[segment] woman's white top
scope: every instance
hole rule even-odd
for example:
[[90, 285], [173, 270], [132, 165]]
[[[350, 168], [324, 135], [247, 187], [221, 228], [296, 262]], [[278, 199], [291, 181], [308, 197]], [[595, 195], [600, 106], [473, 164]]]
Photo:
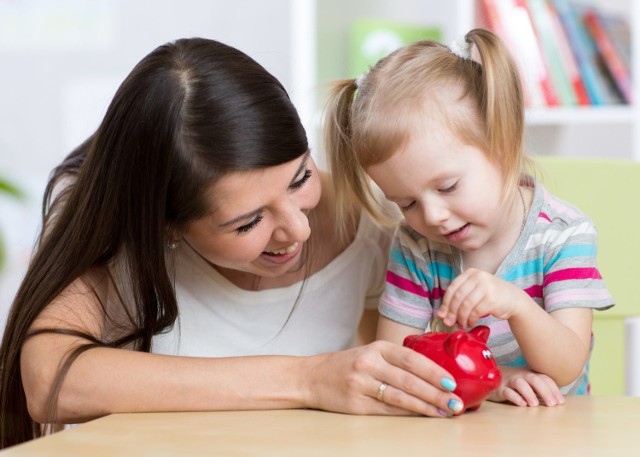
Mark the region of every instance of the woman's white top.
[[225, 278], [185, 243], [175, 250], [175, 282], [180, 317], [168, 332], [153, 337], [152, 349], [153, 353], [189, 356], [216, 357], [272, 354], [285, 355], [308, 355], [345, 349], [355, 346], [358, 326], [364, 309], [376, 309], [383, 288], [392, 229], [379, 227], [363, 212], [355, 239], [345, 250], [322, 269], [308, 278], [304, 284], [300, 282], [288, 287], [255, 291], [250, 291], [239, 288]]

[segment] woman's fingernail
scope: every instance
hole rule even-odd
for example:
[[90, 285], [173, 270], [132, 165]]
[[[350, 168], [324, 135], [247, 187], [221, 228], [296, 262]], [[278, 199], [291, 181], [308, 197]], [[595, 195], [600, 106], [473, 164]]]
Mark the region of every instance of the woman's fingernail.
[[446, 417], [450, 417], [451, 415], [452, 414], [448, 412], [439, 408], [437, 410], [440, 415]]
[[453, 391], [456, 389], [457, 385], [455, 381], [453, 379], [444, 377], [446, 378], [441, 379], [440, 383], [443, 388], [449, 391]]
[[450, 399], [447, 405], [450, 410], [454, 413], [458, 413], [462, 411], [463, 407], [463, 403], [455, 399]]
[[490, 314], [486, 314], [482, 316], [480, 317], [482, 318], [486, 318], [490, 316]]

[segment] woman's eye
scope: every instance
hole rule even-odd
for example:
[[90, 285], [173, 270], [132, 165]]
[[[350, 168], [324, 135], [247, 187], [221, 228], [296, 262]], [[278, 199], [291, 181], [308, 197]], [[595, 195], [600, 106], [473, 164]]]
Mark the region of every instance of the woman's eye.
[[399, 205], [401, 211], [405, 211], [409, 210], [414, 207], [415, 207], [416, 203], [416, 201], [413, 201], [407, 205]]
[[297, 189], [303, 186], [309, 179], [312, 175], [312, 171], [310, 169], [306, 169], [303, 176], [297, 181], [293, 182], [289, 187], [291, 189]]
[[239, 234], [243, 234], [248, 232], [257, 226], [262, 219], [263, 219], [263, 215], [258, 215], [254, 220], [247, 224], [237, 228], [234, 230]]

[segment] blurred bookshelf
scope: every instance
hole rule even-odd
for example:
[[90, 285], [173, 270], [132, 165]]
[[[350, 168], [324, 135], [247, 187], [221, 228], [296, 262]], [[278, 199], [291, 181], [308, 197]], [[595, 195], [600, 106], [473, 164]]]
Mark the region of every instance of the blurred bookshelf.
[[[513, 53], [519, 56], [520, 69], [535, 61], [538, 73], [522, 71], [525, 93], [529, 92], [526, 121], [528, 144], [534, 154], [567, 155], [583, 155], [583, 148], [579, 145], [594, 141], [600, 144], [590, 155], [640, 159], [640, 113], [634, 98], [638, 61], [635, 57], [638, 26], [640, 22], [640, 4], [631, 1], [561, 0], [478, 0], [461, 3], [472, 9], [473, 22], [469, 26], [483, 26], [493, 29], [507, 42]], [[512, 40], [513, 30], [500, 25], [519, 23], [519, 32], [528, 27], [533, 33], [529, 48], [535, 48], [539, 61], [525, 56], [523, 39]], [[577, 96], [576, 82], [582, 85], [582, 98]], [[544, 91], [546, 81], [547, 88], [556, 93], [549, 97]], [[571, 92], [568, 99], [561, 96], [562, 90]], [[536, 91], [548, 97], [531, 96]], [[531, 77], [532, 73], [538, 77], [538, 82]], [[571, 82], [571, 71], [576, 80]], [[569, 136], [578, 137], [575, 142]]]
[[[617, 58], [618, 71], [623, 64], [627, 80], [624, 91], [615, 85], [615, 77], [610, 73], [603, 77], [607, 84], [604, 95], [586, 100], [584, 94], [577, 96], [571, 82], [564, 82], [564, 97], [560, 95], [561, 89], [554, 87], [555, 101], [537, 99], [537, 103], [532, 103], [529, 97], [526, 115], [526, 138], [528, 151], [534, 155], [593, 156], [610, 156], [640, 160], [640, 113], [638, 102], [633, 97], [637, 90], [640, 59], [635, 57], [638, 48], [640, 17], [640, 2], [629, 0], [461, 0], [447, 2], [432, 0], [399, 0], [392, 2], [381, 0], [324, 0], [315, 2], [316, 58], [318, 98], [315, 102], [319, 112], [322, 107], [322, 93], [328, 81], [348, 77], [354, 77], [350, 44], [353, 30], [361, 21], [395, 23], [400, 27], [438, 31], [442, 43], [448, 43], [477, 26], [492, 28], [488, 22], [487, 6], [502, 12], [516, 7], [520, 16], [514, 23], [522, 25], [523, 18], [529, 21], [528, 34], [522, 26], [516, 29], [519, 43], [524, 40], [523, 35], [535, 40], [539, 55], [538, 70], [543, 69], [547, 72], [548, 86], [552, 88], [551, 71], [558, 73], [558, 67], [570, 52], [575, 54], [573, 78], [584, 79], [586, 69], [579, 64], [571, 43], [565, 35], [565, 45], [559, 43], [556, 33], [562, 25], [561, 17], [548, 15], [557, 11], [557, 2], [570, 6], [581, 15], [591, 14], [616, 20], [626, 34], [626, 56]], [[603, 71], [604, 61], [599, 55], [599, 71]], [[514, 22], [512, 17], [505, 22], [513, 29]], [[516, 47], [512, 47], [514, 55], [523, 53]], [[597, 52], [596, 42], [591, 41], [592, 51]], [[544, 51], [555, 52], [553, 57], [546, 55]], [[583, 25], [585, 35], [589, 30]], [[569, 88], [575, 93], [568, 95]]]

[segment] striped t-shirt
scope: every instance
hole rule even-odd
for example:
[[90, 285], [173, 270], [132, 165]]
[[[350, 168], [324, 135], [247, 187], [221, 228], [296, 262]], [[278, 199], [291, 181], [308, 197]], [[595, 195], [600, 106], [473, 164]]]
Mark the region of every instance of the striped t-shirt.
[[[549, 194], [540, 184], [536, 183], [532, 205], [523, 230], [516, 244], [503, 261], [496, 272], [497, 276], [523, 289], [537, 303], [548, 312], [570, 307], [583, 307], [603, 310], [613, 306], [613, 300], [597, 268], [597, 232], [591, 220], [573, 206]], [[397, 232], [391, 249], [385, 288], [379, 307], [381, 315], [405, 325], [428, 330], [432, 317], [442, 303], [443, 296], [453, 279], [461, 273], [461, 251], [450, 245], [430, 240], [403, 224]], [[487, 325], [491, 331], [488, 345], [500, 365], [523, 367], [527, 365], [507, 321], [490, 316], [477, 321], [476, 325]], [[588, 363], [582, 374], [565, 393], [588, 393]]]

